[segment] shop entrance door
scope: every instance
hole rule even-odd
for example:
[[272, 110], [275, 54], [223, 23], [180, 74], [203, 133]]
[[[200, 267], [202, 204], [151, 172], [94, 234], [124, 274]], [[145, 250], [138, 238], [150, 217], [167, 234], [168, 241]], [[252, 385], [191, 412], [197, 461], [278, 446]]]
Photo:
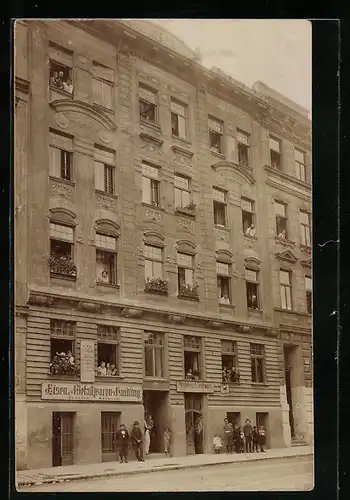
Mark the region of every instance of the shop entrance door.
[[120, 423], [120, 412], [101, 412], [101, 440], [102, 462], [117, 461], [117, 451], [116, 432], [118, 431]]
[[169, 425], [168, 418], [168, 392], [156, 390], [144, 390], [143, 394], [144, 412], [145, 420], [148, 416], [152, 416], [154, 426], [151, 432], [149, 453], [164, 453], [163, 438], [165, 428]]
[[185, 415], [186, 437], [186, 446], [188, 455], [204, 453], [204, 424], [202, 412], [202, 396], [198, 394], [185, 394]]
[[52, 466], [72, 465], [74, 461], [74, 412], [53, 412], [52, 421]]

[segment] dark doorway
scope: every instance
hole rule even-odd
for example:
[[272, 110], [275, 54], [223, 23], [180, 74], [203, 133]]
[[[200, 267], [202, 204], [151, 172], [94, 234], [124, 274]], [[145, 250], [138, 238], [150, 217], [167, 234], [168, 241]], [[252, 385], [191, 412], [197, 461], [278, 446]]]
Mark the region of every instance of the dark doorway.
[[291, 369], [286, 367], [285, 371], [285, 375], [286, 393], [287, 403], [289, 406], [289, 420], [291, 432], [292, 439], [295, 435], [294, 421], [293, 410], [292, 394], [291, 383]]
[[143, 398], [145, 418], [151, 414], [154, 424], [150, 437], [150, 444], [149, 453], [164, 453], [163, 438], [165, 428], [169, 425], [168, 420], [168, 392], [155, 390], [145, 390], [143, 393]]
[[185, 394], [185, 415], [186, 437], [186, 446], [188, 455], [195, 454], [200, 454], [204, 453], [204, 424], [202, 412], [202, 396], [199, 394]]
[[230, 423], [232, 423], [233, 427], [236, 425], [240, 426], [241, 424], [241, 413], [239, 412], [227, 412], [227, 418]]
[[115, 437], [120, 424], [120, 412], [101, 412], [101, 442], [102, 462], [116, 461], [117, 457], [117, 443]]
[[72, 465], [74, 461], [74, 448], [73, 435], [74, 418], [75, 412], [53, 412], [52, 419], [52, 466]]
[[270, 448], [270, 441], [269, 422], [268, 418], [269, 414], [266, 412], [257, 412], [256, 415], [256, 424], [257, 426], [262, 425], [264, 426], [266, 433], [266, 448]]

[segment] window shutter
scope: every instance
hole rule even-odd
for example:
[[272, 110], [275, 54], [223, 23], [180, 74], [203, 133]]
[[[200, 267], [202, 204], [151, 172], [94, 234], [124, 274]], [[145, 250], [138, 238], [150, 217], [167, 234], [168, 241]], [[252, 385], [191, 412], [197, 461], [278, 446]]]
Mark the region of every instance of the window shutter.
[[100, 162], [96, 161], [95, 162], [95, 189], [97, 190], [104, 191], [105, 186], [104, 173], [104, 164]]
[[55, 147], [50, 146], [49, 148], [50, 160], [50, 175], [57, 178], [60, 178], [61, 170], [61, 150]]

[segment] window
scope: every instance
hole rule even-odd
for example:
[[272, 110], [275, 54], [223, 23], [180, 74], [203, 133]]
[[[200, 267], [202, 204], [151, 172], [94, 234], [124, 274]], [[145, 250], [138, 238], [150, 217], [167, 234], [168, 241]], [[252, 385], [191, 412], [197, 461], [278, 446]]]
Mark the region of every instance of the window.
[[101, 412], [101, 450], [103, 457], [103, 461], [114, 461], [118, 450], [118, 444], [115, 438], [116, 434], [119, 429], [120, 421], [120, 413], [116, 412]]
[[178, 252], [177, 254], [178, 274], [178, 293], [180, 294], [188, 285], [193, 289], [194, 283], [193, 257], [194, 256]]
[[306, 246], [311, 247], [311, 214], [308, 214], [310, 213], [304, 211], [300, 211], [300, 222], [301, 240], [301, 244]]
[[157, 120], [157, 94], [156, 92], [141, 85], [139, 87], [139, 101], [140, 119], [148, 121], [155, 123]]
[[277, 237], [286, 239], [288, 236], [287, 225], [286, 204], [283, 203], [275, 200], [274, 203], [275, 218], [276, 224], [276, 233]]
[[96, 233], [95, 237], [96, 253], [96, 281], [101, 284], [116, 285], [117, 283], [117, 264], [116, 241], [115, 237], [104, 235], [105, 234]]
[[50, 175], [54, 177], [69, 181], [73, 180], [72, 179], [72, 152], [62, 150], [52, 146], [50, 146]]
[[270, 136], [269, 140], [270, 154], [271, 167], [272, 167], [279, 170], [282, 168], [281, 161], [281, 141]]
[[164, 338], [163, 334], [155, 333], [151, 333], [147, 332], [144, 336], [144, 345], [145, 367], [145, 376], [155, 378], [164, 378]]
[[184, 336], [184, 358], [185, 378], [188, 380], [196, 380], [201, 378], [201, 358], [201, 337]]
[[264, 367], [264, 363], [265, 353], [264, 346], [259, 344], [250, 344], [251, 368], [252, 382], [257, 383], [264, 383], [265, 379]]
[[230, 275], [230, 265], [226, 263], [221, 262], [217, 262], [216, 265], [217, 278], [217, 282], [218, 300], [220, 304], [227, 305], [231, 304]]
[[119, 375], [119, 333], [118, 329], [112, 326], [102, 325], [98, 325], [97, 342], [97, 361], [98, 365], [97, 372], [97, 376], [115, 376]]
[[50, 368], [50, 373], [53, 375], [76, 375], [75, 350], [75, 323], [73, 322], [50, 319], [50, 353], [51, 357]]
[[145, 279], [150, 278], [163, 278], [163, 253], [161, 248], [145, 244]]
[[223, 340], [221, 342], [221, 350], [222, 372], [222, 382], [226, 383], [229, 382], [239, 382], [239, 375], [237, 359], [237, 343], [233, 341]]
[[72, 276], [76, 277], [76, 267], [73, 260], [73, 251], [74, 231], [72, 227], [67, 226], [51, 222], [50, 225], [50, 269], [51, 273]]
[[94, 161], [95, 169], [95, 188], [96, 190], [105, 192], [109, 194], [114, 194], [114, 166], [105, 164], [99, 161]]
[[281, 308], [287, 310], [292, 310], [292, 289], [291, 276], [291, 272], [289, 271], [280, 270], [279, 275], [280, 273], [280, 284], [281, 304]]
[[238, 156], [238, 160], [239, 164], [246, 166], [250, 165], [249, 164], [249, 155], [250, 139], [250, 135], [243, 131], [239, 130], [237, 130], [237, 136]]
[[241, 199], [242, 217], [242, 225], [244, 234], [248, 236], [255, 236], [256, 232], [255, 225], [254, 202], [254, 201], [244, 198]]
[[297, 149], [295, 149], [295, 174], [297, 178], [305, 182], [306, 182], [306, 173], [305, 158], [305, 154], [304, 152]]
[[214, 188], [213, 189], [213, 200], [214, 220], [214, 224], [226, 227], [226, 194], [224, 191]]
[[209, 133], [210, 149], [215, 152], [222, 154], [223, 144], [223, 122], [219, 120], [209, 117]]
[[309, 276], [305, 276], [305, 282], [306, 298], [307, 312], [310, 314], [312, 314], [312, 278]]
[[95, 103], [106, 108], [111, 109], [112, 107], [112, 86], [108, 83], [98, 79], [94, 78], [93, 81], [93, 99]]
[[156, 206], [159, 206], [159, 190], [160, 184], [158, 179], [159, 177], [159, 168], [150, 165], [142, 161], [142, 202], [145, 203]]
[[175, 175], [175, 208], [187, 208], [190, 204], [190, 179], [183, 176]]
[[245, 271], [246, 283], [246, 287], [247, 307], [250, 309], [259, 309], [259, 274], [257, 270], [247, 269]]
[[181, 138], [185, 139], [187, 136], [187, 107], [173, 100], [171, 102], [171, 121], [172, 135]]
[[50, 87], [60, 90], [68, 94], [72, 95], [74, 90], [72, 82], [72, 73], [70, 68], [60, 63], [54, 61], [50, 61]]

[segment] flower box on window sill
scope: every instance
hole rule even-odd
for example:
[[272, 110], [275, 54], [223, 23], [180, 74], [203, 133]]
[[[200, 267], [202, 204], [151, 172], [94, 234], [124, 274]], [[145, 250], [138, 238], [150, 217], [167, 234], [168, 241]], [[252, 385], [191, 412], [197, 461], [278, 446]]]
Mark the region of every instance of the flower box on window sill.
[[226, 154], [225, 156], [224, 154], [219, 152], [214, 149], [211, 149], [210, 147], [210, 152], [212, 155], [217, 157], [223, 160], [227, 159], [226, 158]]
[[71, 282], [76, 282], [76, 276], [67, 275], [65, 274], [57, 273], [50, 271], [50, 275], [51, 279], [54, 279], [58, 281]]
[[176, 207], [175, 212], [177, 213], [175, 214], [185, 215], [194, 218], [196, 217], [196, 205], [194, 205], [193, 208], [185, 207]]
[[49, 258], [50, 273], [53, 273], [58, 275], [72, 277], [76, 278], [77, 269], [72, 259], [68, 256], [58, 256], [52, 253]]
[[180, 289], [178, 295], [179, 298], [182, 298], [194, 300], [199, 300], [199, 298], [198, 285], [191, 286], [190, 284], [180, 284]]
[[157, 278], [148, 278], [145, 283], [145, 292], [159, 294], [164, 295], [168, 295], [168, 281], [167, 279]]
[[52, 360], [50, 364], [49, 373], [50, 376], [59, 377], [69, 377], [74, 378], [80, 375], [80, 367], [74, 364], [68, 366], [68, 362], [64, 360], [62, 360], [60, 356], [56, 361]]
[[182, 292], [178, 294], [178, 298], [182, 299], [195, 301], [199, 301], [199, 297], [198, 293], [197, 295], [191, 294], [193, 295], [185, 293], [187, 292], [182, 293]]

